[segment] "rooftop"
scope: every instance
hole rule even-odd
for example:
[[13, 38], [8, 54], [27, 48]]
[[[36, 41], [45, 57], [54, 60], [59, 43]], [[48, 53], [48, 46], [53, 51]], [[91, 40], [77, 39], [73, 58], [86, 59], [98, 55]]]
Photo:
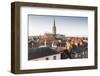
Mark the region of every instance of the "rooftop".
[[48, 47], [42, 47], [40, 48], [29, 48], [28, 51], [28, 60], [34, 59], [47, 56], [53, 55], [58, 53], [60, 53], [55, 50]]

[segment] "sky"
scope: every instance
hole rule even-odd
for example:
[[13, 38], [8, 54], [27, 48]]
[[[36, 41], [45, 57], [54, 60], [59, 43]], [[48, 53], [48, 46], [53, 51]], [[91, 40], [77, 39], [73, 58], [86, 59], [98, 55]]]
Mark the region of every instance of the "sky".
[[29, 36], [34, 35], [43, 35], [45, 33], [52, 33], [52, 28], [54, 23], [54, 19], [55, 19], [56, 31], [57, 34], [62, 34], [68, 36], [74, 36], [72, 37], [77, 36], [82, 36], [87, 37], [88, 35], [88, 17], [83, 17], [69, 16], [50, 16], [36, 15], [29, 15], [28, 18], [28, 23], [29, 29], [28, 27], [29, 35]]

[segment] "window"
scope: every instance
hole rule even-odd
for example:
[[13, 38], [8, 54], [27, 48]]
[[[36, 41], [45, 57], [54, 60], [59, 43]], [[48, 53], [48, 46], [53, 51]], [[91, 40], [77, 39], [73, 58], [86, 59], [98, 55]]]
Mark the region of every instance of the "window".
[[49, 60], [49, 58], [46, 58], [46, 60]]
[[55, 59], [53, 60], [56, 60], [56, 56], [52, 57]]

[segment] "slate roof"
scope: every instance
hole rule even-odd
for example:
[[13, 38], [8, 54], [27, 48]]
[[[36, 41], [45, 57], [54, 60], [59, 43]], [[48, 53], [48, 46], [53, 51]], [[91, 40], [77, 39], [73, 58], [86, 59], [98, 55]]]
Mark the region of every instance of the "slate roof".
[[33, 59], [47, 56], [52, 55], [53, 55], [58, 53], [60, 53], [55, 50], [48, 47], [42, 47], [40, 48], [29, 48], [28, 51], [28, 60], [29, 60]]

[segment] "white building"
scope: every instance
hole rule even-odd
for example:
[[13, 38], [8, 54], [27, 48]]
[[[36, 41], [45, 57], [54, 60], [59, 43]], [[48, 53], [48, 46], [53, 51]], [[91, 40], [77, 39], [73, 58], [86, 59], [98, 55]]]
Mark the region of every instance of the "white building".
[[31, 59], [36, 61], [41, 60], [57, 60], [61, 59], [60, 55], [61, 57], [60, 53], [58, 54], [56, 54], [48, 56], [38, 58], [34, 59]]

